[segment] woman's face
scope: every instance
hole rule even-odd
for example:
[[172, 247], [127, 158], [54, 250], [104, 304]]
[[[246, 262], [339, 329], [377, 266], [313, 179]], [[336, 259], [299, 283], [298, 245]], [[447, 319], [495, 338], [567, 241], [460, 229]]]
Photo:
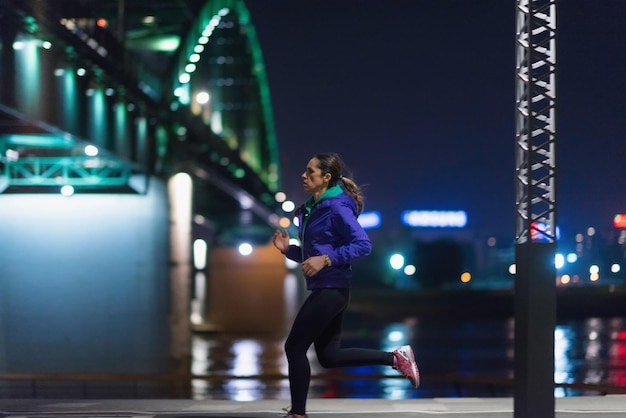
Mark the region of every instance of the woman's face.
[[306, 169], [302, 175], [303, 183], [303, 187], [305, 191], [312, 194], [327, 188], [331, 176], [328, 172], [323, 176], [319, 166], [319, 160], [316, 158], [312, 158], [307, 165]]

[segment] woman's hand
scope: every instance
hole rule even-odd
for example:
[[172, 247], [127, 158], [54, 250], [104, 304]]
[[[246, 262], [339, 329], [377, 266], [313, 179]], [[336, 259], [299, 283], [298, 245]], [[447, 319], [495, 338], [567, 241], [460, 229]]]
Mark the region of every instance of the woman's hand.
[[313, 276], [325, 267], [327, 266], [326, 261], [326, 255], [321, 255], [319, 256], [313, 256], [309, 258], [302, 263], [302, 270], [305, 275], [309, 277]]
[[273, 236], [273, 243], [276, 248], [282, 252], [280, 253], [285, 253], [287, 250], [289, 246], [289, 235], [287, 231], [285, 230], [276, 230]]

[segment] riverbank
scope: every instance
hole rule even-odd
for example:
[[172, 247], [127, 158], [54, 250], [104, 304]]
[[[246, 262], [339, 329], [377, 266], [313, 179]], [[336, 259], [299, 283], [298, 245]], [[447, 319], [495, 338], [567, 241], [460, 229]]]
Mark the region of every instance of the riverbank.
[[[405, 317], [462, 317], [466, 318], [495, 317], [511, 317], [515, 315], [515, 297], [513, 289], [491, 290], [451, 290], [441, 291], [425, 290], [369, 289], [355, 288], [352, 292], [352, 301], [349, 309], [352, 314], [374, 315], [378, 318], [390, 320]], [[592, 317], [626, 317], [626, 287], [606, 286], [608, 287], [557, 287], [556, 292], [557, 319], [576, 319]]]

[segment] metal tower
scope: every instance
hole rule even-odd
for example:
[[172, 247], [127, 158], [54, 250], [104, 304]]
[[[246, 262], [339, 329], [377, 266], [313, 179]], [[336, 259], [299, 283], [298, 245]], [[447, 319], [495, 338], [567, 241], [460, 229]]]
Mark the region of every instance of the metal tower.
[[556, 61], [556, 0], [517, 0], [517, 15], [516, 144], [516, 190], [517, 206], [516, 243], [521, 244], [531, 241], [547, 242], [552, 243], [556, 241], [556, 203], [555, 190], [556, 168], [555, 155], [556, 133], [555, 119], [556, 99], [555, 79]]
[[554, 263], [557, 236], [556, 221], [556, 161], [555, 156], [556, 134], [555, 114], [556, 104], [555, 74], [556, 70], [556, 0], [517, 0], [516, 69], [516, 248], [515, 317], [515, 418], [524, 418], [532, 416], [554, 417], [554, 330], [556, 319], [556, 274]]

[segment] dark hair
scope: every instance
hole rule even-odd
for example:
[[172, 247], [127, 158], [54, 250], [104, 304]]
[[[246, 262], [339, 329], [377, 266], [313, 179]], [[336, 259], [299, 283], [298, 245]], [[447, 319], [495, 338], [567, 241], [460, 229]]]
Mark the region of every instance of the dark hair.
[[331, 179], [329, 182], [329, 188], [339, 184], [347, 194], [353, 198], [357, 205], [358, 209], [358, 214], [362, 213], [364, 207], [363, 198], [360, 187], [350, 178], [343, 176], [344, 165], [345, 166], [340, 156], [335, 153], [319, 153], [314, 156], [319, 162], [319, 167], [323, 176], [327, 173], [331, 174]]

